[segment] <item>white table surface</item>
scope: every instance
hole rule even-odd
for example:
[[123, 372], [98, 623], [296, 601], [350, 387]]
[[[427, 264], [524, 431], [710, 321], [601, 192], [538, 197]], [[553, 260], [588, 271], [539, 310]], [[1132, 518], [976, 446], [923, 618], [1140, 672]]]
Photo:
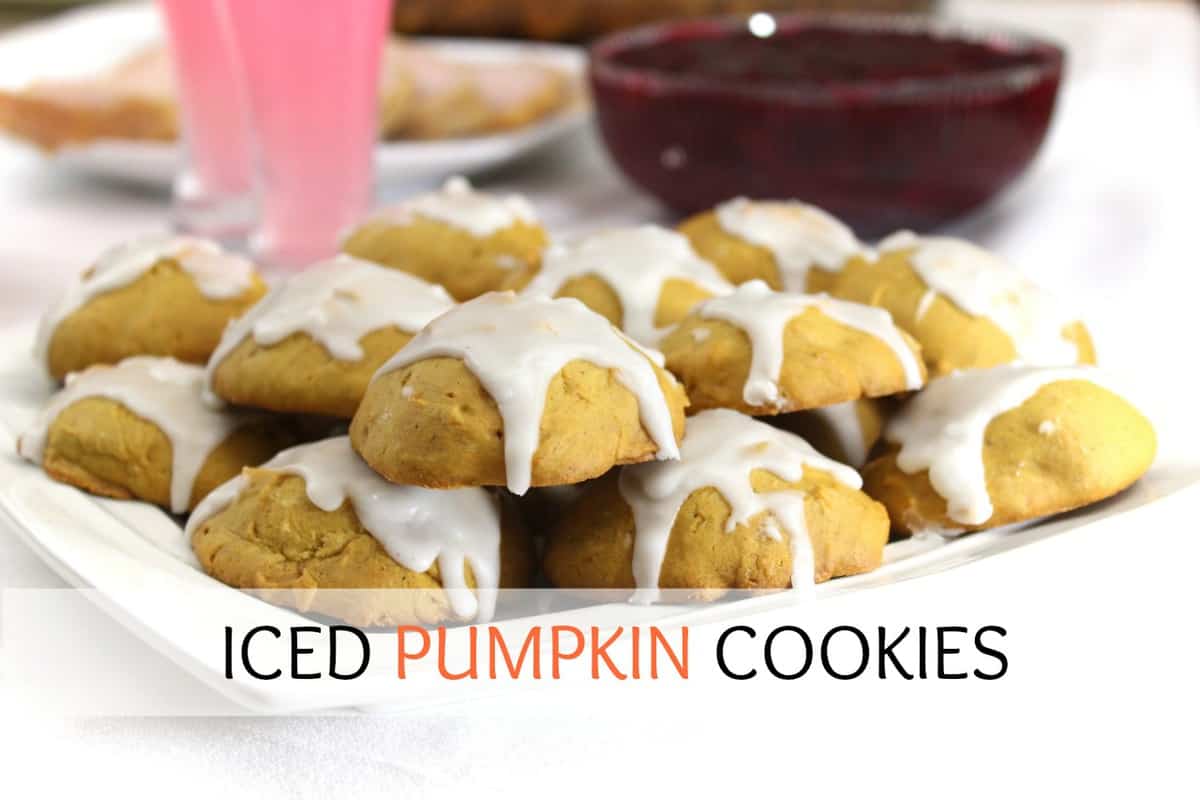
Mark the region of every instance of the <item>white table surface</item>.
[[[624, 794], [632, 797], [658, 783], [704, 792], [793, 786], [886, 787], [894, 780], [918, 780], [931, 791], [939, 775], [975, 795], [1018, 789], [1026, 780], [1072, 788], [1158, 785], [1161, 797], [1183, 788], [1170, 773], [1121, 758], [1125, 744], [1108, 757], [1048, 738], [1045, 746], [1066, 748], [1053, 759], [1045, 752], [1006, 762], [1014, 743], [989, 736], [986, 720], [946, 711], [942, 700], [907, 717], [888, 705], [895, 695], [877, 696], [857, 719], [818, 721], [845, 739], [815, 739], [799, 698], [782, 689], [770, 705], [710, 707], [703, 697], [654, 703], [575, 694], [529, 694], [397, 717], [358, 719], [43, 719], [23, 708], [12, 692], [0, 690], [0, 796], [12, 789], [84, 790], [111, 785], [130, 793], [183, 795], [408, 796], [450, 788], [508, 794]], [[1200, 30], [1194, 6], [1182, 3], [971, 3], [953, 3], [959, 14], [993, 18], [1051, 35], [1070, 46], [1069, 76], [1053, 133], [1035, 168], [1019, 187], [956, 230], [998, 250], [1079, 306], [1094, 329], [1102, 361], [1138, 384], [1139, 399], [1155, 417], [1184, 406], [1196, 387], [1194, 351], [1200, 266], [1195, 240], [1200, 217]], [[0, 141], [0, 326], [35, 315], [60, 285], [106, 244], [165, 225], [165, 198], [86, 182], [52, 170], [26, 149]], [[608, 166], [594, 139], [581, 135], [535, 161], [495, 174], [487, 185], [528, 191], [558, 232], [659, 216], [655, 203], [631, 190]], [[1194, 563], [1196, 495], [1159, 513], [1152, 545], [1176, 566]], [[7, 531], [0, 528], [0, 588], [63, 586], [62, 582]], [[972, 564], [967, 591], [1002, 591], [1028, 576], [1013, 574], [1013, 563]], [[1134, 605], [1159, 595], [1163, 572], [1127, 569], [1115, 591]], [[1039, 552], [1047, 569], [1075, 570], [1082, 542], [1068, 542]], [[1197, 442], [1195, 415], [1176, 415], [1166, 437]], [[1021, 603], [1055, 602], [1062, 588], [1025, 586]], [[1183, 610], [1148, 606], [1139, 611], [1188, 626]], [[1123, 531], [1106, 539], [1116, 548], [1145, 531]], [[1097, 569], [1127, 553], [1091, 553]], [[142, 669], [173, 669], [149, 651]], [[1174, 731], [1152, 728], [1138, 735], [1167, 739]], [[962, 583], [946, 580], [928, 590], [948, 592]], [[1041, 699], [1027, 710], [1032, 721], [1047, 708]], [[1114, 685], [1112, 693], [1143, 691], [1132, 685]], [[1175, 699], [1195, 710], [1195, 693]]]

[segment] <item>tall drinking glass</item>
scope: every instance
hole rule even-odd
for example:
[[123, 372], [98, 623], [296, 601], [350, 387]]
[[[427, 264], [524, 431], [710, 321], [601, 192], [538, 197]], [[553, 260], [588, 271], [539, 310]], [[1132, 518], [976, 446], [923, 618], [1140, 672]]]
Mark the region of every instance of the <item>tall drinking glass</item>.
[[259, 222], [250, 242], [256, 254], [269, 265], [297, 266], [334, 254], [341, 232], [364, 215], [373, 200], [374, 147], [378, 134], [378, 90], [381, 54], [391, 15], [391, 0], [226, 0], [227, 15], [247, 91], [255, 145]]
[[182, 120], [184, 167], [175, 180], [173, 213], [175, 226], [188, 232], [224, 239], [244, 237], [253, 225], [253, 173], [249, 123], [225, 18], [224, 0], [158, 0], [170, 44], [170, 50], [180, 102]]

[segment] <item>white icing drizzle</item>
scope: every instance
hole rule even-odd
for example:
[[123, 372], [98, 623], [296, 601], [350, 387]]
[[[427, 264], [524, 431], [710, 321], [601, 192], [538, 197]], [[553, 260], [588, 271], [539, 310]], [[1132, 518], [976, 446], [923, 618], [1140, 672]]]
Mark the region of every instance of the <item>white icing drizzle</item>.
[[21, 456], [37, 464], [42, 464], [49, 429], [59, 414], [72, 404], [84, 398], [101, 397], [112, 400], [162, 430], [172, 445], [172, 468], [170, 486], [170, 511], [181, 514], [187, 510], [197, 474], [212, 451], [239, 427], [256, 415], [247, 412], [215, 410], [202, 401], [201, 394], [204, 372], [201, 367], [162, 357], [138, 356], [125, 359], [115, 366], [99, 365], [68, 375], [65, 387], [52, 396], [33, 427], [20, 438], [17, 448]]
[[842, 403], [811, 410], [807, 412], [818, 416], [830, 429], [850, 465], [860, 467], [867, 461], [868, 445], [858, 412], [858, 401], [849, 401]]
[[721, 227], [728, 233], [770, 250], [776, 261], [784, 288], [789, 291], [805, 292], [807, 272], [815, 265], [826, 271], [839, 271], [845, 262], [862, 251], [863, 247], [849, 227], [818, 207], [794, 201], [752, 201], [740, 196], [716, 207], [716, 217]]
[[888, 252], [916, 247], [921, 243], [921, 238], [911, 230], [898, 230], [879, 241], [875, 248], [874, 255], [878, 256], [880, 254]]
[[936, 291], [929, 289], [922, 296], [918, 304], [915, 314], [916, 321], [920, 322], [938, 295]]
[[685, 280], [716, 296], [728, 294], [734, 288], [713, 265], [696, 254], [687, 237], [654, 224], [598, 232], [569, 245], [554, 245], [544, 253], [541, 270], [525, 289], [527, 293], [552, 296], [573, 278], [591, 274], [601, 279], [616, 293], [622, 308], [622, 327], [632, 338], [649, 345], [655, 344], [669, 328], [659, 328], [653, 323], [664, 285], [671, 279]]
[[216, 369], [234, 349], [251, 336], [259, 346], [276, 345], [295, 333], [305, 333], [318, 343], [337, 361], [357, 361], [365, 357], [359, 339], [371, 332], [393, 325], [406, 333], [415, 333], [435, 317], [454, 306], [454, 301], [442, 287], [427, 283], [406, 273], [342, 254], [289, 277], [272, 288], [265, 297], [227, 327], [206, 368], [206, 397], [211, 398], [211, 380]]
[[810, 308], [815, 308], [833, 320], [875, 337], [893, 351], [904, 371], [907, 390], [921, 388], [922, 376], [918, 358], [893, 322], [889, 313], [882, 309], [832, 298], [824, 294], [810, 295], [772, 291], [761, 279], [741, 284], [732, 294], [711, 299], [699, 304], [693, 313], [702, 318], [723, 320], [745, 331], [752, 345], [751, 367], [743, 390], [743, 401], [754, 406], [772, 405], [781, 406], [787, 402], [778, 385], [784, 359], [784, 332], [789, 322]]
[[712, 409], [689, 418], [679, 460], [636, 465], [623, 468], [618, 479], [620, 492], [633, 511], [635, 530], [633, 565], [636, 602], [654, 602], [659, 596], [659, 579], [670, 535], [680, 509], [693, 492], [708, 487], [717, 489], [732, 509], [725, 528], [727, 533], [764, 511], [770, 511], [777, 524], [764, 527], [763, 534], [779, 540], [779, 525], [789, 534], [792, 553], [792, 582], [794, 589], [812, 583], [814, 566], [804, 513], [804, 493], [793, 490], [756, 493], [751, 486], [751, 472], [762, 468], [791, 483], [801, 480], [805, 467], [827, 471], [839, 482], [854, 489], [861, 489], [861, 479], [855, 470], [821, 455], [800, 437], [727, 409]]
[[46, 363], [53, 332], [64, 319], [97, 296], [130, 285], [162, 259], [172, 259], [193, 278], [200, 292], [209, 299], [224, 300], [239, 296], [253, 285], [255, 270], [253, 263], [243, 257], [223, 251], [217, 244], [208, 240], [181, 236], [152, 236], [131, 241], [111, 248], [103, 253], [91, 268], [78, 278], [47, 311], [40, 321], [35, 343], [35, 355], [41, 363]]
[[487, 294], [458, 306], [433, 321], [376, 373], [376, 377], [431, 357], [461, 358], [497, 404], [504, 423], [504, 440], [507, 487], [520, 496], [530, 487], [533, 455], [539, 444], [540, 423], [549, 382], [570, 361], [580, 359], [615, 371], [616, 377], [638, 400], [642, 423], [658, 447], [658, 459], [678, 458], [678, 449], [673, 430], [670, 410], [650, 360], [660, 361], [662, 356], [639, 346], [582, 303], [572, 298], [557, 299], [504, 292]]
[[987, 489], [983, 459], [984, 437], [988, 424], [1000, 414], [1018, 407], [1045, 386], [1058, 381], [1085, 380], [1100, 384], [1100, 373], [1093, 366], [1039, 367], [1023, 365], [1004, 365], [987, 369], [956, 372], [933, 380], [888, 423], [884, 437], [901, 446], [896, 459], [898, 468], [910, 475], [927, 469], [932, 487], [946, 501], [948, 518], [965, 525], [981, 525], [992, 516], [993, 508]]
[[[360, 523], [398, 564], [415, 572], [427, 572], [436, 562], [442, 586], [453, 611], [462, 619], [488, 620], [493, 616], [499, 586], [501, 521], [497, 501], [485, 490], [478, 488], [438, 490], [389, 483], [369, 468], [354, 452], [347, 437], [340, 436], [283, 450], [260, 468], [298, 476], [304, 480], [307, 498], [322, 511], [333, 512], [349, 500]], [[189, 538], [207, 520], [231, 505], [249, 484], [244, 473], [228, 481], [205, 497], [188, 519], [184, 534]], [[463, 565], [470, 564], [477, 590], [469, 589]]]
[[[999, 257], [969, 242], [955, 238], [930, 236], [919, 237], [907, 231], [901, 231], [886, 238], [879, 246], [882, 252], [911, 249], [910, 263], [925, 284], [933, 291], [944, 296], [968, 314], [989, 319], [1004, 331], [1011, 339], [1021, 362], [1042, 366], [1064, 366], [1078, 362], [1077, 346], [1063, 335], [1063, 331], [1073, 320], [1064, 312], [1055, 298]], [[923, 316], [933, 298], [927, 294], [918, 306], [917, 319]]]
[[381, 210], [371, 217], [371, 221], [385, 221], [397, 224], [408, 224], [415, 215], [436, 220], [467, 231], [478, 237], [485, 237], [520, 222], [536, 223], [538, 218], [535, 210], [526, 198], [517, 194], [499, 195], [476, 191], [464, 177], [456, 176], [447, 180], [440, 190], [420, 195], [392, 207]]

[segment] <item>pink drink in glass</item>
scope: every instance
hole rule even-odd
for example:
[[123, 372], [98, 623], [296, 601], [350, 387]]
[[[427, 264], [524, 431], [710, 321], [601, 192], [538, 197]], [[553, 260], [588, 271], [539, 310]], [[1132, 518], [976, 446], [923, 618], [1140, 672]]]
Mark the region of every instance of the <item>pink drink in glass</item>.
[[299, 266], [335, 253], [341, 233], [365, 214], [373, 199], [374, 146], [378, 135], [378, 93], [381, 54], [391, 15], [391, 0], [252, 0], [227, 0], [226, 9], [247, 90], [256, 149], [260, 221], [251, 246], [268, 264]]
[[224, 0], [158, 0], [168, 35], [182, 115], [184, 168], [175, 181], [175, 225], [191, 232], [224, 238], [246, 234], [252, 225], [253, 204], [252, 199], [253, 173], [250, 129], [231, 42], [225, 22]]

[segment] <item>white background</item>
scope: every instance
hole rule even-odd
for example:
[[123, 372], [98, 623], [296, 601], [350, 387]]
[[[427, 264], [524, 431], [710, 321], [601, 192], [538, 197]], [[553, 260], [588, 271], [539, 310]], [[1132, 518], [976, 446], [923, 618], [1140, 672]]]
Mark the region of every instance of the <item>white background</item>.
[[[943, 574], [825, 603], [811, 614], [863, 624], [1001, 624], [1010, 629], [1012, 673], [999, 682], [708, 683], [680, 690], [540, 690], [395, 717], [345, 718], [60, 720], [33, 715], [9, 689], [0, 698], [0, 796], [113, 790], [142, 795], [364, 796], [466, 793], [642, 796], [653, 789], [700, 794], [896, 793], [941, 796], [1081, 795], [1196, 796], [1196, 633], [1197, 496], [1195, 492], [1162, 502], [1129, 526], [1117, 520]], [[984, 14], [1048, 33], [1071, 46], [1070, 75], [1055, 128], [1034, 172], [1020, 186], [960, 230], [994, 247], [1074, 302], [1093, 326], [1103, 362], [1137, 380], [1141, 400], [1156, 419], [1192, 405], [1200, 261], [1194, 241], [1200, 214], [1200, 27], [1191, 3], [953, 3], [963, 13]], [[0, 142], [0, 320], [9, 323], [36, 312], [65, 277], [78, 271], [103, 245], [165, 224], [162, 197], [116, 192], [49, 171], [30, 152]], [[594, 142], [583, 136], [528, 167], [499, 175], [496, 184], [529, 190], [556, 230], [650, 217], [658, 212], [608, 171]], [[62, 584], [5, 531], [0, 530], [0, 588]], [[1194, 414], [1188, 413], [1160, 435], [1196, 442]], [[783, 620], [752, 620], [756, 626], [805, 621], [796, 611]], [[137, 669], [156, 669], [158, 657], [147, 651]]]

